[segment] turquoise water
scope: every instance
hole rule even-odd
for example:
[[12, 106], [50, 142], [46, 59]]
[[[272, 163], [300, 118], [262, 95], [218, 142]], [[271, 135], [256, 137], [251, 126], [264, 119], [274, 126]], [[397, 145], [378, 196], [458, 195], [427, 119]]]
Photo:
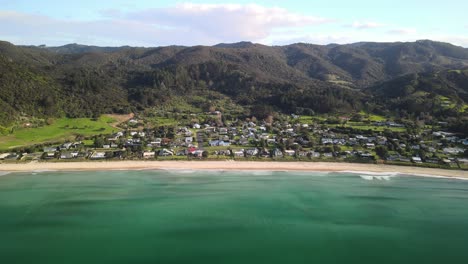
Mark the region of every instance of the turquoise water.
[[0, 176], [0, 263], [249, 263], [468, 263], [468, 181], [402, 176], [376, 179], [348, 173], [239, 172], [173, 171], [114, 171], [110, 172], [59, 172], [17, 173]]

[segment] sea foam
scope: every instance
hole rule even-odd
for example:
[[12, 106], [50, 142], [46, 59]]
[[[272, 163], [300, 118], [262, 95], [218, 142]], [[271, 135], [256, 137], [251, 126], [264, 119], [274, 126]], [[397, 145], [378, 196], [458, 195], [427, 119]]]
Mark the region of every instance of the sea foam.
[[0, 171], [0, 176], [4, 176], [10, 174], [11, 172], [4, 171]]

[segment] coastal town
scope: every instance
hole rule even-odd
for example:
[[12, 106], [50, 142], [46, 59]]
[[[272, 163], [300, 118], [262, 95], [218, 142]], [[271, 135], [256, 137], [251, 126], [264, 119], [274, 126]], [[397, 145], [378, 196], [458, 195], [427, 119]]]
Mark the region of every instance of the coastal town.
[[349, 116], [334, 116], [326, 117], [302, 116], [294, 114], [277, 118], [269, 117], [260, 121], [254, 117], [241, 120], [237, 118], [226, 119], [220, 111], [210, 111], [200, 114], [163, 113], [159, 119], [150, 118], [146, 115], [136, 115], [117, 126], [114, 133], [85, 137], [77, 135], [75, 140], [35, 145], [13, 151], [6, 151], [0, 154], [0, 162], [48, 161], [52, 162], [90, 160], [205, 160], [300, 161], [318, 161], [351, 162], [418, 166], [440, 168], [468, 169], [468, 139], [459, 134], [448, 131], [443, 122], [416, 127], [413, 123], [395, 121], [374, 115], [356, 114]]

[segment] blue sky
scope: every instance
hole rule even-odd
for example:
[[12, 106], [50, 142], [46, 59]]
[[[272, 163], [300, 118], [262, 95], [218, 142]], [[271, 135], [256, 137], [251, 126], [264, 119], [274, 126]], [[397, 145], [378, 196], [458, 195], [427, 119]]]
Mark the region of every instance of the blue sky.
[[49, 0], [36, 1], [28, 0], [0, 0], [0, 39], [19, 44], [44, 44], [52, 46], [74, 43], [105, 46], [131, 45], [136, 46], [191, 45], [211, 45], [223, 42], [249, 41], [271, 45], [279, 45], [300, 42], [320, 44], [337, 43], [349, 43], [361, 41], [412, 41], [420, 39], [429, 39], [448, 42], [468, 48], [468, 21], [467, 17], [468, 1], [429, 1], [410, 0], [376, 1], [363, 0], [347, 1], [251, 1], [182, 1], [116, 0], [112, 1], [94, 0], [84, 0], [67, 3], [63, 1]]

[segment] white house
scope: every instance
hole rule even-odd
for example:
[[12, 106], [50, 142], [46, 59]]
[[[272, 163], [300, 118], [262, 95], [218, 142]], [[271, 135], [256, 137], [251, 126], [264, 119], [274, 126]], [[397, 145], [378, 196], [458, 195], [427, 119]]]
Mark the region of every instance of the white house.
[[155, 152], [144, 152], [143, 154], [143, 158], [147, 159], [154, 158], [155, 156]]

